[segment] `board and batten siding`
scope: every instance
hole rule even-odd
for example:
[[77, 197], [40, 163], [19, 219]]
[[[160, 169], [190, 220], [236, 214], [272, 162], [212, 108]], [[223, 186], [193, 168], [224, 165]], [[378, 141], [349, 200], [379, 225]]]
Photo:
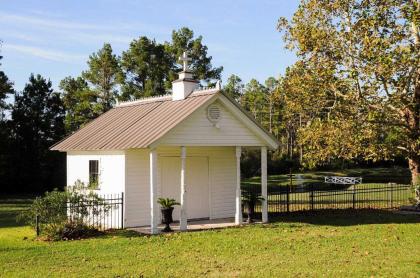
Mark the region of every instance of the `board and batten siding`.
[[221, 117], [218, 123], [219, 127], [215, 127], [207, 118], [207, 106], [199, 109], [165, 135], [158, 141], [159, 145], [174, 146], [178, 146], [182, 145], [189, 146], [263, 146], [266, 144], [255, 134], [240, 120], [235, 116], [217, 99], [213, 104], [220, 106]]
[[[187, 147], [187, 157], [207, 157], [209, 162], [208, 171], [209, 175], [209, 190], [210, 218], [213, 219], [230, 217], [234, 217], [235, 209], [236, 160], [234, 147]], [[149, 151], [144, 148], [139, 150], [130, 150], [126, 151], [126, 203], [125, 209], [126, 227], [145, 226], [150, 224], [150, 196], [149, 173]], [[159, 163], [159, 159], [163, 157], [180, 157], [180, 147], [161, 147], [157, 148], [158, 156], [158, 195], [161, 195], [161, 171], [164, 171]]]
[[99, 189], [95, 191], [99, 194], [112, 194], [124, 192], [125, 188], [125, 156], [124, 151], [69, 151], [67, 154], [67, 185], [72, 186], [78, 179], [87, 185], [89, 182], [89, 160], [99, 160], [99, 175], [98, 179]]

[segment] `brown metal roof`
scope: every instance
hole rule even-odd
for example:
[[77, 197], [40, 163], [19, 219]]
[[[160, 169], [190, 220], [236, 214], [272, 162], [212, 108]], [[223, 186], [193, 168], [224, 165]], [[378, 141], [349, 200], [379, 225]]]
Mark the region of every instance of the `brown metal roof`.
[[51, 150], [65, 151], [76, 150], [114, 150], [136, 148], [145, 148], [160, 138], [175, 126], [203, 105], [217, 96], [218, 90], [196, 91], [183, 100], [172, 101], [170, 96], [159, 97], [124, 103], [116, 107], [105, 113], [68, 137], [51, 147]]

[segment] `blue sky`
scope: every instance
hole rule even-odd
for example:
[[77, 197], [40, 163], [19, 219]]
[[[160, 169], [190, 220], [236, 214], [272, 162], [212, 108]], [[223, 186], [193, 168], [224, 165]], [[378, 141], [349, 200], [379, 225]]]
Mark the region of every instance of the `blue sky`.
[[269, 76], [277, 76], [296, 60], [294, 54], [284, 48], [284, 44], [276, 28], [277, 19], [281, 16], [290, 18], [297, 7], [298, 1], [267, 0], [255, 1], [240, 0], [224, 1], [118, 1], [114, 0], [92, 1], [0, 1], [0, 38], [3, 42], [1, 52], [4, 57], [2, 61], [2, 68], [14, 83], [17, 90], [21, 90], [31, 73], [40, 74], [50, 79], [56, 89], [61, 79], [67, 76], [77, 76], [85, 69], [88, 56], [99, 49], [106, 42], [110, 42], [116, 54], [120, 55], [122, 51], [126, 50], [131, 40], [144, 35], [162, 42], [170, 40], [171, 30], [186, 26], [190, 28], [198, 35], [202, 35], [211, 55], [215, 66], [224, 66], [223, 77], [224, 82], [230, 74], [237, 74], [246, 82], [255, 77], [262, 82]]

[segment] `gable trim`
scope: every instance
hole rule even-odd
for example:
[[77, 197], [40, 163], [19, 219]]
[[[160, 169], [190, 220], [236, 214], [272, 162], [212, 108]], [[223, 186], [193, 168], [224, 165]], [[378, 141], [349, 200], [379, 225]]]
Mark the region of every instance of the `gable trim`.
[[169, 129], [156, 140], [150, 143], [147, 147], [147, 148], [152, 149], [157, 147], [165, 136], [170, 133], [173, 129], [180, 125], [184, 122], [195, 112], [208, 105], [209, 105], [218, 99], [218, 94], [214, 94], [213, 96], [198, 107], [187, 116], [181, 121], [176, 124]]
[[[218, 94], [201, 105], [200, 108], [202, 108], [212, 104], [218, 99], [224, 107], [240, 122], [245, 125], [245, 128], [248, 128], [262, 143], [268, 147], [273, 150], [277, 149], [280, 144], [276, 138], [267, 131], [245, 110], [235, 101], [231, 99], [219, 91]], [[169, 130], [158, 139], [150, 144], [148, 147], [150, 148], [154, 148], [160, 145], [165, 136], [169, 134], [173, 129], [182, 124], [194, 113], [191, 114]], [[198, 111], [199, 109], [195, 110]]]

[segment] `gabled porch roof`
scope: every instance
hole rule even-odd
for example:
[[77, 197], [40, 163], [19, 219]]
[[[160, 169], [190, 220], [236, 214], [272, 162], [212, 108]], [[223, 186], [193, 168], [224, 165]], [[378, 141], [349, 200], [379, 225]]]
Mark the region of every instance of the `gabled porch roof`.
[[195, 91], [183, 100], [172, 100], [171, 96], [156, 97], [123, 103], [100, 116], [66, 138], [51, 147], [51, 150], [65, 151], [110, 150], [120, 150], [138, 148], [147, 148], [154, 147], [159, 140], [166, 134], [200, 108], [218, 99], [239, 119], [251, 130], [262, 139], [269, 148], [276, 149], [279, 144], [276, 138], [267, 131], [234, 101], [226, 96], [219, 89], [208, 89], [210, 90]]

